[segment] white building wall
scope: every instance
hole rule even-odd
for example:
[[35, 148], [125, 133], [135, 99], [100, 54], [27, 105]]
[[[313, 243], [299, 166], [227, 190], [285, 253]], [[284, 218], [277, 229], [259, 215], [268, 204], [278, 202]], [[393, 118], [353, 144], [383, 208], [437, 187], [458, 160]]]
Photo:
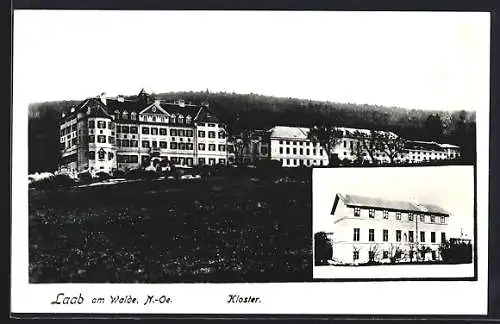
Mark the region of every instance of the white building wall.
[[[369, 209], [360, 209], [360, 216], [354, 216], [354, 208], [346, 207], [340, 199], [335, 214], [332, 218], [333, 246], [333, 260], [343, 263], [356, 263], [353, 259], [353, 253], [355, 249], [359, 251], [359, 263], [368, 262], [369, 251], [377, 247], [376, 260], [389, 263], [389, 259], [383, 259], [383, 251], [387, 251], [390, 258], [391, 248], [399, 247], [404, 250], [409, 250], [411, 246], [420, 241], [420, 231], [425, 231], [425, 242], [418, 244], [427, 246], [436, 252], [436, 257], [439, 258], [438, 248], [441, 242], [441, 232], [447, 233], [448, 216], [444, 224], [436, 223], [430, 223], [430, 215], [425, 215], [426, 219], [424, 223], [420, 223], [420, 219], [418, 219], [418, 228], [415, 219], [415, 214], [413, 221], [408, 221], [408, 213], [401, 213], [401, 220], [396, 220], [396, 211], [389, 211], [387, 219], [384, 219], [384, 214], [382, 210], [375, 210], [375, 214], [374, 218], [369, 218]], [[354, 229], [359, 228], [359, 241], [354, 241]], [[414, 239], [414, 243], [408, 242], [409, 231], [413, 231]], [[374, 229], [374, 241], [369, 241], [369, 230]], [[401, 241], [397, 241], [396, 236], [396, 230], [401, 230]], [[383, 230], [387, 230], [388, 234], [387, 241], [383, 241]], [[435, 242], [431, 243], [431, 232], [435, 232]], [[431, 252], [426, 257], [426, 259], [431, 259]], [[439, 222], [438, 216], [435, 221]]]
[[328, 166], [328, 157], [324, 149], [317, 143], [313, 143], [309, 140], [286, 139], [282, 138], [271, 138], [270, 143], [271, 155], [271, 159], [281, 161], [283, 167], [297, 167], [301, 165], [308, 166]]

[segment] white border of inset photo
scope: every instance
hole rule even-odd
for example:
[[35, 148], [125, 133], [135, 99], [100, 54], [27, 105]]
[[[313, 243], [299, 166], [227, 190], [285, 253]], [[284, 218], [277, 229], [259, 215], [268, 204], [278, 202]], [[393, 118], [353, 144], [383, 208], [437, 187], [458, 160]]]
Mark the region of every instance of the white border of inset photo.
[[[475, 275], [474, 251], [475, 243], [475, 183], [474, 166], [444, 166], [316, 169], [313, 172], [313, 233], [324, 233], [322, 242], [318, 238], [318, 245], [323, 248], [319, 253], [328, 253], [327, 242], [332, 246], [331, 259], [322, 261], [323, 265], [314, 265], [313, 274], [314, 279], [391, 279], [395, 280], [440, 278], [445, 280], [453, 278], [474, 279]], [[470, 244], [470, 263], [448, 264], [442, 262], [441, 253], [442, 244], [451, 239]], [[373, 256], [373, 265], [368, 265], [370, 252]], [[424, 251], [424, 259], [420, 256]]]

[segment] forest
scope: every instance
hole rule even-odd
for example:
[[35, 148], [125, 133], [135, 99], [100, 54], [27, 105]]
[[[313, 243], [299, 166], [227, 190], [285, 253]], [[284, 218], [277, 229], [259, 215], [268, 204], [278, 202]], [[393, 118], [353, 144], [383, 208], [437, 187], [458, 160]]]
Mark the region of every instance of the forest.
[[[467, 161], [475, 162], [476, 142], [476, 114], [471, 106], [471, 111], [437, 111], [410, 109], [376, 105], [330, 102], [267, 96], [255, 94], [238, 94], [234, 93], [201, 91], [202, 92], [183, 92], [151, 93], [156, 99], [171, 101], [183, 99], [187, 103], [198, 104], [207, 101], [211, 110], [225, 123], [233, 134], [237, 134], [246, 129], [266, 129], [278, 125], [310, 127], [327, 124], [337, 126], [392, 131], [406, 139], [413, 140], [434, 141], [462, 146], [462, 155]], [[29, 172], [56, 171], [59, 158], [59, 120], [62, 112], [69, 110], [71, 106], [76, 105], [80, 102], [68, 100], [29, 104]]]

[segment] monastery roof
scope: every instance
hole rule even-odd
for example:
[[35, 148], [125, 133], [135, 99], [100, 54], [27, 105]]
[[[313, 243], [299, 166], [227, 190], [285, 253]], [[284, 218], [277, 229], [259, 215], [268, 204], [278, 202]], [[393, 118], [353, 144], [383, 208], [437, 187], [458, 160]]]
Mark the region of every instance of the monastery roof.
[[339, 199], [341, 199], [347, 206], [352, 207], [377, 208], [378, 209], [395, 210], [408, 212], [423, 213], [446, 215], [451, 214], [444, 209], [436, 205], [430, 204], [419, 204], [409, 201], [400, 201], [384, 199], [348, 194], [337, 194], [336, 196], [334, 205], [332, 211], [332, 215], [336, 208]]
[[270, 130], [271, 136], [270, 134], [271, 137], [280, 138], [290, 139], [301, 140], [305, 140], [308, 138], [309, 128], [299, 127], [279, 126], [275, 126]]
[[442, 151], [443, 147], [439, 144], [435, 142], [417, 141], [406, 141], [405, 149], [417, 150], [438, 151]]

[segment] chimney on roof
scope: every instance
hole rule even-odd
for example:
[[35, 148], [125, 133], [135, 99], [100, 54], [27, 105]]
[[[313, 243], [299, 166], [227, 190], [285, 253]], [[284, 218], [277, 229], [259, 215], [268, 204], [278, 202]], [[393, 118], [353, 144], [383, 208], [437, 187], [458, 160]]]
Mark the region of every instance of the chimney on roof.
[[185, 101], [182, 99], [178, 101], [178, 105], [181, 107], [185, 107]]
[[104, 92], [102, 92], [99, 97], [99, 98], [104, 105], [106, 105], [106, 93]]

